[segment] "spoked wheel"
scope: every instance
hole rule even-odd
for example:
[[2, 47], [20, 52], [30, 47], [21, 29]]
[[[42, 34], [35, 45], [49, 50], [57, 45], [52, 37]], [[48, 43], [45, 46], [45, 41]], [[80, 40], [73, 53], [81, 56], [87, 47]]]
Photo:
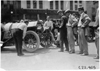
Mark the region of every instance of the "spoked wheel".
[[46, 48], [50, 47], [51, 46], [51, 42], [50, 35], [49, 36], [45, 35], [43, 39], [41, 39], [41, 46], [45, 47]]
[[42, 47], [47, 48], [50, 46], [49, 42], [47, 41], [42, 41], [41, 44]]
[[34, 52], [35, 51], [39, 48], [40, 42], [39, 36], [37, 35], [38, 34], [33, 31], [27, 31], [26, 35], [24, 39], [24, 45], [25, 43], [24, 49], [25, 47], [26, 51], [30, 52]]

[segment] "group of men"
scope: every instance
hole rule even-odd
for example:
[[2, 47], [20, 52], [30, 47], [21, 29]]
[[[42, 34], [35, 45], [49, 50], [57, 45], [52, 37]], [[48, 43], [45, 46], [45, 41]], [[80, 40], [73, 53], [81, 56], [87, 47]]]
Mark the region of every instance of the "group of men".
[[[70, 10], [66, 10], [65, 12], [65, 16], [62, 11], [60, 11], [58, 12], [61, 17], [61, 22], [62, 20], [61, 24], [60, 33], [61, 47], [61, 52], [65, 51], [64, 50], [63, 47], [63, 43], [65, 43], [66, 50], [70, 52], [71, 53], [75, 53], [75, 41], [73, 33], [73, 28], [76, 24], [78, 28], [78, 42], [80, 49], [80, 54], [88, 55], [88, 47], [87, 42], [85, 36], [85, 32], [84, 34], [85, 30], [85, 29], [90, 22], [91, 20], [88, 15], [84, 13], [84, 8], [82, 7], [83, 8], [78, 8], [80, 16], [79, 18], [75, 17], [77, 16], [74, 12]], [[70, 50], [69, 48], [70, 46]]]
[[[84, 8], [83, 7], [79, 7], [81, 8], [78, 8], [78, 13], [80, 14], [79, 18], [78, 15], [76, 13], [70, 10], [66, 10], [65, 12], [61, 11], [58, 11], [58, 13], [61, 19], [60, 32], [60, 41], [59, 39], [60, 43], [60, 48], [61, 48], [60, 52], [63, 52], [64, 51], [64, 47], [63, 44], [65, 44], [66, 50], [67, 51], [70, 53], [75, 53], [75, 40], [74, 36], [75, 38], [73, 31], [73, 27], [77, 25], [77, 27], [78, 31], [77, 29], [78, 37], [78, 43], [80, 51], [79, 54], [86, 55], [90, 54], [88, 52], [88, 43], [86, 39], [86, 37], [88, 34], [87, 28], [89, 25], [89, 24], [91, 21], [90, 17], [84, 12]], [[95, 45], [96, 43], [97, 51], [97, 57], [95, 58], [99, 59], [99, 36], [98, 32], [99, 33], [97, 28], [94, 30], [96, 30]], [[99, 23], [99, 14], [98, 9], [97, 9], [96, 18], [96, 20], [94, 24], [94, 27], [98, 27]], [[98, 3], [96, 0], [94, 3], [96, 7], [96, 8], [98, 8]]]
[[[85, 13], [84, 12], [84, 8], [82, 7], [80, 8], [78, 8], [79, 16], [75, 12], [70, 10], [66, 10], [65, 12], [62, 11], [58, 11], [58, 13], [61, 19], [61, 22], [59, 27], [60, 29], [60, 33], [58, 37], [60, 44], [60, 52], [63, 52], [64, 51], [64, 47], [63, 44], [65, 44], [66, 50], [67, 51], [70, 53], [75, 53], [75, 36], [74, 34], [76, 33], [73, 33], [73, 27], [77, 26], [75, 27], [79, 30], [75, 32], [79, 34], [78, 35], [76, 38], [78, 39], [78, 43], [80, 50], [79, 54], [87, 55], [89, 54], [88, 51], [88, 44], [86, 38], [86, 36], [88, 32], [87, 33], [86, 29], [91, 21], [91, 20], [87, 14]], [[22, 56], [23, 55], [22, 50], [22, 42], [25, 36], [27, 28], [28, 22], [27, 20], [24, 24], [24, 22], [21, 22], [21, 24], [11, 24], [10, 28], [13, 33], [14, 38], [17, 51], [18, 56]], [[96, 28], [96, 33], [95, 43], [97, 48], [97, 57], [95, 58], [99, 59], [99, 41], [98, 28]], [[53, 25], [51, 21], [49, 16], [48, 15], [47, 20], [44, 24], [44, 28], [45, 26], [49, 26], [51, 30], [52, 28], [53, 30]], [[99, 10], [97, 9], [96, 20], [95, 25], [94, 23], [95, 27], [97, 27], [99, 24]], [[50, 33], [52, 37], [53, 42], [55, 42], [55, 40], [52, 32], [50, 32]], [[95, 1], [94, 3], [96, 4], [96, 9], [97, 7], [98, 9], [98, 5], [95, 3], [99, 3]]]

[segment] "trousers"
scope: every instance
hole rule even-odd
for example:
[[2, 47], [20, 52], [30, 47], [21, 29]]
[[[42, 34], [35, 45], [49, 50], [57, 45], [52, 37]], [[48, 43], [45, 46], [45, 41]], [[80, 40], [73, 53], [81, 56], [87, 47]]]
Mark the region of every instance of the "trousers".
[[73, 34], [78, 45], [78, 31], [77, 33], [78, 28], [76, 26], [72, 28], [73, 32]]
[[95, 43], [97, 50], [97, 57], [99, 57], [99, 31], [96, 30], [95, 33]]
[[69, 52], [69, 48], [67, 36], [67, 29], [61, 29], [60, 32], [60, 47], [62, 52], [64, 49], [63, 44], [65, 44], [66, 51], [67, 49]]
[[22, 41], [23, 31], [19, 29], [13, 29], [15, 30], [11, 30], [14, 31], [13, 34], [14, 39], [17, 52], [17, 54], [22, 54], [22, 43], [23, 39]]
[[87, 41], [85, 37], [85, 32], [83, 28], [79, 27], [78, 28], [78, 38], [79, 48], [81, 53], [88, 54], [88, 45]]
[[75, 50], [75, 42], [74, 38], [73, 31], [71, 26], [67, 26], [67, 33], [68, 41], [70, 49], [70, 51], [74, 52]]

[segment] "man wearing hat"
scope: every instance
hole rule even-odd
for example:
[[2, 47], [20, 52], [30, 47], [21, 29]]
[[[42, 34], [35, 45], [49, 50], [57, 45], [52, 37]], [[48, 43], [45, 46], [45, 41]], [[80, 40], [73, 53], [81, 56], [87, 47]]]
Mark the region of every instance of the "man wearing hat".
[[84, 9], [85, 8], [82, 7], [78, 8], [78, 9], [80, 16], [78, 24], [78, 33], [79, 37], [78, 35], [78, 41], [80, 50], [79, 54], [88, 55], [88, 45], [87, 41], [85, 37], [85, 30], [88, 25], [89, 24], [91, 20], [88, 15], [84, 13]]
[[58, 11], [58, 13], [61, 19], [61, 23], [59, 27], [60, 29], [60, 46], [61, 50], [59, 51], [63, 52], [64, 50], [63, 44], [65, 44], [66, 50], [67, 51], [69, 51], [68, 42], [67, 38], [67, 34], [66, 23], [68, 22], [68, 18], [67, 17], [63, 15], [63, 11]]
[[67, 10], [65, 12], [67, 18], [68, 16], [68, 23], [66, 24], [67, 30], [67, 36], [70, 49], [70, 52], [68, 53], [75, 53], [75, 42], [72, 28], [74, 26], [72, 25], [78, 22], [76, 21], [78, 21], [72, 13], [74, 12], [70, 10]]

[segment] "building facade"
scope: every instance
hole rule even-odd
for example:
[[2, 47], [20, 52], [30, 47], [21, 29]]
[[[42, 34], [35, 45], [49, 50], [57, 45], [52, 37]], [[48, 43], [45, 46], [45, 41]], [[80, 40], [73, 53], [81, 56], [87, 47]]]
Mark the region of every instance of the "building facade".
[[28, 19], [33, 20], [37, 20], [37, 16], [41, 17], [40, 18], [40, 19], [45, 20], [47, 15], [51, 16], [51, 18], [55, 18], [55, 19], [59, 18], [57, 12], [59, 10], [67, 10], [65, 9], [76, 10], [77, 12], [78, 7], [82, 6], [82, 8], [83, 6], [86, 12], [87, 10], [87, 14], [91, 17], [89, 18], [93, 18], [92, 14], [93, 15], [95, 15], [94, 9], [95, 10], [93, 7], [93, 2], [91, 1], [73, 0], [48, 0], [50, 1], [46, 0], [1, 0], [1, 7], [2, 11], [1, 9], [2, 15], [2, 20], [4, 21], [8, 19], [10, 19], [10, 21], [13, 20]]

